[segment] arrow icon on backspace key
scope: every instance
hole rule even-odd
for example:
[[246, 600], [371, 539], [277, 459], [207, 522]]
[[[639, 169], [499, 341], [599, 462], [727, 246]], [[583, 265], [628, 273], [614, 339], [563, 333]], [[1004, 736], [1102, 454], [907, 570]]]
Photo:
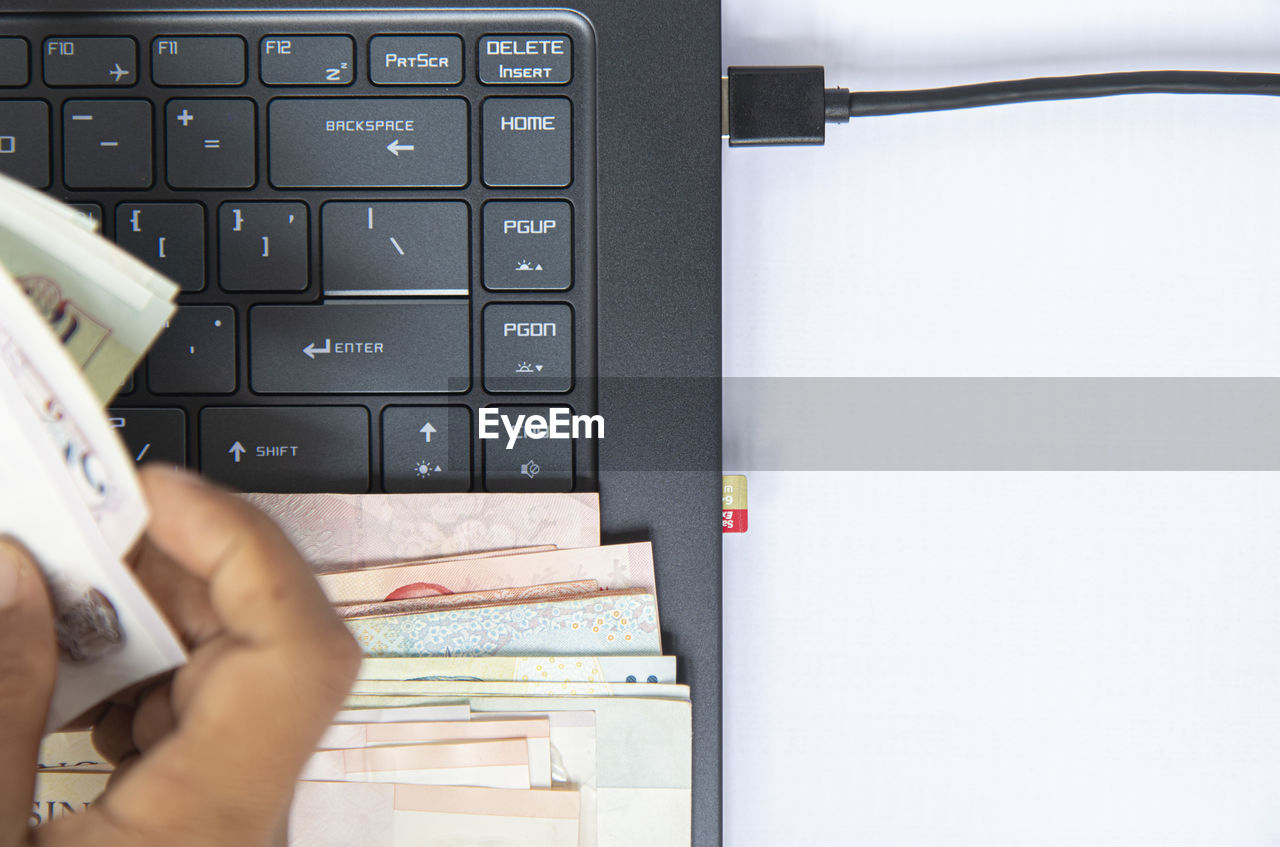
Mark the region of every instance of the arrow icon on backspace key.
[[397, 138], [394, 141], [387, 145], [386, 149], [394, 155], [398, 157], [402, 151], [406, 152], [415, 150], [415, 145], [402, 145]]
[[236, 441], [227, 452], [233, 454], [235, 463], [240, 463], [243, 453], [247, 452], [246, 448], [238, 441]]
[[317, 354], [331, 354], [331, 340], [326, 338], [324, 348], [316, 347], [314, 343], [310, 343], [301, 351], [309, 358], [314, 360]]

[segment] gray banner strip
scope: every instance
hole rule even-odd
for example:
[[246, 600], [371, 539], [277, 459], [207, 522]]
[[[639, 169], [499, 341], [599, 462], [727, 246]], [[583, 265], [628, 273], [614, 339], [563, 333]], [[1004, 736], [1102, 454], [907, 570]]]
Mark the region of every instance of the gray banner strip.
[[766, 379], [724, 379], [724, 464], [727, 471], [774, 470], [1213, 470], [1280, 471], [1280, 378], [788, 378]]

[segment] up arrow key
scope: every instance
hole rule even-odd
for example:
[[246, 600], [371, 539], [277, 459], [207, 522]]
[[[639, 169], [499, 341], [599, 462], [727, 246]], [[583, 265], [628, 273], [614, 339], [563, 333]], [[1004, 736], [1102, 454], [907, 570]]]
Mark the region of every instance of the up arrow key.
[[387, 145], [386, 149], [398, 158], [402, 151], [406, 152], [415, 150], [415, 145], [402, 145], [397, 138]]
[[427, 443], [431, 442], [432, 435], [436, 433], [437, 429], [428, 421], [420, 430], [420, 433], [424, 434]]
[[236, 441], [227, 452], [234, 455], [234, 462], [238, 464], [241, 462], [241, 458], [246, 449], [239, 441]]

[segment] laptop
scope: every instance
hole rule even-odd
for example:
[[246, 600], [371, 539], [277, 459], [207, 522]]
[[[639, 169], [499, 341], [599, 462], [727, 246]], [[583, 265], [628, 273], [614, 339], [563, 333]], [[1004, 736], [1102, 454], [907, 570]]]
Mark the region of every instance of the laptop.
[[[104, 235], [165, 272], [183, 287], [171, 325], [112, 407], [136, 459], [177, 461], [238, 489], [264, 491], [600, 491], [605, 541], [653, 540], [665, 638], [694, 694], [694, 844], [720, 844], [720, 56], [717, 0], [584, 0], [567, 7], [312, 3], [308, 8], [268, 2], [241, 12], [188, 1], [149, 6], [126, 0], [84, 0], [56, 5], [20, 0], [0, 12], [0, 169], [99, 218]], [[516, 451], [478, 434], [497, 412], [550, 416], [556, 408], [585, 422], [602, 421], [604, 438], [523, 439]]]

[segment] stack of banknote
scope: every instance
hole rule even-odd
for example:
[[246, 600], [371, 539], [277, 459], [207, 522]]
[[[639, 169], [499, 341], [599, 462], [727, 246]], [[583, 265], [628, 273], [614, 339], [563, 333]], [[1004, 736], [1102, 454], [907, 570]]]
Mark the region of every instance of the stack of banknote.
[[[676, 659], [663, 654], [652, 548], [647, 542], [601, 546], [599, 502], [595, 494], [244, 494], [279, 524], [316, 569], [317, 579], [367, 655], [347, 703], [300, 776], [288, 828], [292, 847], [404, 847], [429, 843], [547, 847], [662, 847], [690, 842], [691, 735], [689, 690], [676, 682]], [[60, 667], [48, 728], [56, 729], [109, 695], [182, 664], [183, 648], [121, 559], [145, 530], [148, 514], [131, 459], [109, 426], [103, 409], [172, 314], [173, 285], [95, 235], [89, 220], [0, 177], [0, 438], [0, 534], [14, 535], [33, 551], [45, 570], [57, 610]], [[84, 732], [51, 733], [42, 744], [31, 821], [36, 824], [89, 807], [105, 788], [112, 770]]]
[[60, 664], [49, 724], [54, 729], [116, 690], [172, 668], [185, 660], [181, 645], [121, 561], [145, 529], [148, 513], [133, 464], [108, 424], [102, 407], [134, 368], [171, 313], [176, 287], [99, 237], [89, 219], [25, 187], [0, 179], [0, 458], [0, 534], [17, 537], [43, 564], [56, 612]]
[[[546, 847], [658, 847], [690, 843], [690, 691], [676, 682], [676, 659], [662, 654], [652, 550], [648, 542], [599, 546], [599, 499], [591, 494], [256, 495], [244, 495], [276, 520], [317, 568], [318, 580], [368, 655], [344, 710], [321, 742], [298, 783], [290, 826], [290, 845], [415, 846], [429, 832], [442, 844], [514, 844]], [[46, 742], [42, 764], [60, 770], [44, 771], [36, 815], [53, 817], [92, 802], [106, 778], [86, 737], [56, 736]]]

